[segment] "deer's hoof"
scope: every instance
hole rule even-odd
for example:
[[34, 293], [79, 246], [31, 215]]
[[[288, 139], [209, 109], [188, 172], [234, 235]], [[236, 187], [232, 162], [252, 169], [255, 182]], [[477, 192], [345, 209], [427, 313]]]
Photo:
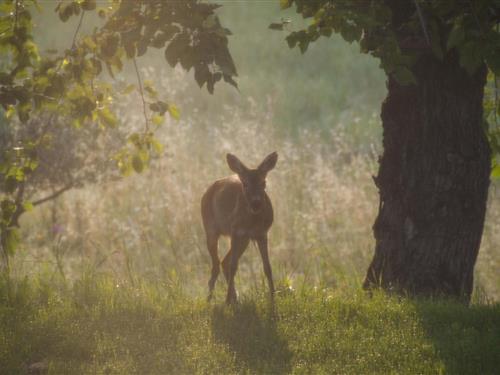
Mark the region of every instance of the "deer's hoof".
[[236, 304], [238, 299], [237, 296], [236, 291], [235, 293], [231, 293], [227, 295], [226, 302], [227, 305], [232, 305]]
[[238, 298], [227, 298], [226, 300], [226, 304], [229, 305], [234, 305], [238, 302], [237, 299]]

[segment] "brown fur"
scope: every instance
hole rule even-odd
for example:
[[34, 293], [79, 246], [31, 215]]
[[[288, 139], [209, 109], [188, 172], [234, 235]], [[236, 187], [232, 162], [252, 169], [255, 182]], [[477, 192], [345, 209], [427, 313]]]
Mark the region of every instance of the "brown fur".
[[265, 191], [265, 179], [268, 171], [273, 168], [277, 160], [277, 153], [272, 153], [255, 169], [249, 169], [233, 155], [227, 154], [227, 160], [230, 168], [238, 174], [215, 181], [208, 189], [201, 199], [201, 212], [207, 240], [207, 245], [212, 261], [212, 272], [209, 284], [209, 300], [212, 296], [213, 291], [220, 269], [220, 261], [218, 255], [218, 240], [221, 235], [231, 236], [231, 244], [229, 252], [222, 261], [223, 272], [228, 283], [227, 304], [236, 301], [236, 291], [234, 285], [234, 279], [239, 259], [247, 247], [250, 240], [256, 240], [264, 265], [264, 271], [268, 280], [271, 296], [274, 294], [274, 287], [271, 268], [268, 256], [267, 234], [273, 222], [273, 210], [271, 202]]

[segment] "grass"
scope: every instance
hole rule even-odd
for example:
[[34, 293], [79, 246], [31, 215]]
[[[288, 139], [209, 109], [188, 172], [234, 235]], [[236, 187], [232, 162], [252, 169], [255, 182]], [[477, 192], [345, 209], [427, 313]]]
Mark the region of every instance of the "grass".
[[[216, 122], [204, 120], [203, 114], [183, 117], [179, 123], [167, 122], [158, 134], [166, 146], [165, 154], [141, 175], [71, 191], [59, 199], [22, 216], [22, 243], [12, 261], [12, 280], [0, 282], [0, 374], [23, 374], [36, 365], [53, 374], [298, 374], [495, 374], [500, 366], [500, 306], [494, 302], [500, 300], [500, 250], [500, 202], [495, 186], [491, 189], [485, 231], [476, 268], [474, 303], [470, 309], [449, 301], [406, 300], [377, 294], [370, 298], [359, 289], [373, 252], [374, 243], [371, 228], [377, 214], [378, 198], [371, 176], [376, 173], [377, 146], [358, 144], [349, 129], [339, 126], [326, 133], [306, 128], [296, 137], [280, 135], [273, 126], [272, 106], [265, 111], [251, 106], [245, 111], [229, 107]], [[207, 304], [204, 299], [209, 272], [209, 260], [201, 225], [199, 199], [211, 182], [229, 173], [224, 160], [225, 152], [234, 152], [250, 165], [256, 165], [269, 151], [279, 151], [278, 166], [268, 176], [268, 188], [275, 210], [275, 221], [270, 232], [270, 257], [279, 291], [274, 308], [268, 304], [260, 257], [251, 244], [241, 259], [236, 284], [241, 294], [240, 304], [231, 309], [223, 305], [224, 282], [218, 284], [215, 304]], [[132, 97], [122, 104], [124, 125], [140, 121], [140, 103]], [[170, 79], [157, 78], [168, 93]], [[222, 257], [228, 246], [223, 242], [219, 253]]]
[[239, 304], [229, 308], [220, 301], [210, 304], [186, 294], [180, 285], [171, 282], [119, 284], [112, 278], [88, 274], [69, 287], [46, 276], [7, 283], [4, 279], [0, 287], [0, 370], [6, 374], [23, 374], [35, 363], [51, 374], [289, 374], [495, 374], [500, 366], [498, 351], [500, 344], [500, 305], [475, 305], [469, 308], [447, 301], [408, 300], [379, 294], [370, 297], [353, 288], [315, 289], [303, 285], [298, 290], [284, 289], [278, 294], [274, 307], [259, 288], [242, 296]]

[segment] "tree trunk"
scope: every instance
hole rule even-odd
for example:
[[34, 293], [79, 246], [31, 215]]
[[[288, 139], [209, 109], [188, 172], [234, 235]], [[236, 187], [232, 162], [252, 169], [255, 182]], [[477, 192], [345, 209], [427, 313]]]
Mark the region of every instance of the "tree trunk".
[[365, 288], [380, 286], [388, 290], [415, 295], [441, 295], [452, 296], [469, 303], [473, 287], [473, 273], [484, 225], [490, 170], [490, 151], [482, 123], [482, 102], [487, 70], [482, 65], [472, 77], [460, 67], [456, 56], [449, 53], [444, 62], [429, 55], [420, 58], [413, 69], [418, 85], [401, 86], [391, 77], [388, 83], [388, 95], [382, 106], [383, 136], [384, 153], [380, 160], [379, 174], [374, 180], [379, 190], [380, 198], [379, 214], [373, 227], [376, 242], [375, 255], [369, 267], [364, 284]]

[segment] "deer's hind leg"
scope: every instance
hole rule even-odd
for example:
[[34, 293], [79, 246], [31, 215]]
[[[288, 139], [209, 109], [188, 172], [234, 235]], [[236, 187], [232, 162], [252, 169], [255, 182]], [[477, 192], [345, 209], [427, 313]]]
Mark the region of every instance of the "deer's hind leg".
[[209, 290], [208, 301], [210, 301], [213, 295], [213, 290], [220, 271], [220, 261], [218, 255], [218, 245], [219, 235], [214, 231], [207, 231], [206, 235], [207, 245], [208, 250], [211, 257], [212, 263], [211, 277], [208, 283]]

